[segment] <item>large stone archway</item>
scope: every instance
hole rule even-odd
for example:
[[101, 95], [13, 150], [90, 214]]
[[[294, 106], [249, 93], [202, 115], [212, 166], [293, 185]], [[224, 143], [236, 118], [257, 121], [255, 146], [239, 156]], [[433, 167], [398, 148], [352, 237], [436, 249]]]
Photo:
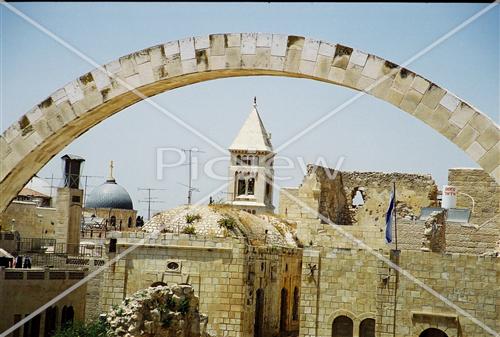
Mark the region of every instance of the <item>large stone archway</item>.
[[[297, 36], [260, 33], [218, 34], [188, 38], [159, 45], [127, 55], [105, 65], [104, 69], [96, 69], [78, 78], [55, 92], [23, 116], [0, 136], [0, 211], [4, 210], [26, 182], [63, 148], [89, 129], [112, 115], [143, 99], [129, 89], [135, 88], [148, 97], [176, 88], [199, 82], [220, 78], [263, 75], [307, 78], [347, 87], [368, 93], [390, 103], [423, 121], [463, 150], [499, 183], [500, 167], [497, 156], [500, 152], [499, 127], [487, 116], [443, 88], [413, 72], [381, 58], [341, 45]], [[387, 77], [375, 88], [368, 88], [383, 76]]]

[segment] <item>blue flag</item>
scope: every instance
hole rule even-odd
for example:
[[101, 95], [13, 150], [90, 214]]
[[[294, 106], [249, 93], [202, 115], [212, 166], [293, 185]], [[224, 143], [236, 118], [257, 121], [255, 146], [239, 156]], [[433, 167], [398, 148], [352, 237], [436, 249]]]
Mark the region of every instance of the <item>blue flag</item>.
[[385, 235], [386, 243], [391, 243], [392, 241], [392, 223], [393, 217], [395, 196], [394, 192], [395, 191], [391, 192], [390, 202], [386, 215], [386, 230]]

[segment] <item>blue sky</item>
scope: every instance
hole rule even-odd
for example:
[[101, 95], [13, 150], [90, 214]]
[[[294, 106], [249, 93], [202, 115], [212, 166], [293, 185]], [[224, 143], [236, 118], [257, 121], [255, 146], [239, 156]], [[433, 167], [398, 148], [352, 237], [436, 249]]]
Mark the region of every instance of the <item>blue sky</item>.
[[[155, 3], [15, 3], [14, 6], [101, 64], [146, 47], [189, 36], [229, 32], [267, 32], [300, 35], [348, 45], [398, 63], [402, 63], [487, 5], [483, 4], [180, 4]], [[365, 96], [284, 150], [280, 155], [309, 162], [323, 158], [333, 167], [341, 156], [345, 157], [342, 168], [347, 170], [430, 173], [440, 185], [446, 183], [448, 167], [477, 167], [465, 153], [420, 121], [376, 98]], [[249, 112], [253, 96], [258, 96], [259, 110], [276, 147], [355, 94], [352, 90], [309, 80], [272, 77], [249, 77], [210, 81], [178, 89], [154, 97], [155, 101], [224, 147], [229, 146]], [[137, 187], [167, 188], [154, 194], [165, 203], [153, 205], [155, 209], [169, 208], [185, 202], [186, 194], [187, 166], [168, 169], [163, 180], [156, 179], [155, 155], [158, 147], [197, 147], [206, 151], [197, 158], [200, 166], [219, 155], [218, 151], [144, 102], [126, 109], [95, 127], [71, 144], [43, 168], [39, 176], [60, 175], [61, 167], [59, 157], [65, 153], [73, 153], [86, 157], [85, 174], [106, 176], [108, 161], [114, 159], [116, 180], [130, 192], [135, 206], [142, 212], [146, 206], [137, 202], [146, 196]], [[1, 5], [1, 127], [2, 131], [55, 90], [93, 67]], [[499, 10], [498, 6], [409, 66], [409, 68], [455, 93], [499, 122]], [[201, 190], [193, 195], [195, 201], [222, 183], [200, 174], [193, 184]], [[282, 186], [296, 186], [304, 176], [300, 169], [276, 169], [278, 176], [290, 176], [289, 180], [277, 182]], [[222, 162], [216, 166], [221, 176], [228, 171]], [[99, 185], [102, 179], [91, 179], [90, 185]]]

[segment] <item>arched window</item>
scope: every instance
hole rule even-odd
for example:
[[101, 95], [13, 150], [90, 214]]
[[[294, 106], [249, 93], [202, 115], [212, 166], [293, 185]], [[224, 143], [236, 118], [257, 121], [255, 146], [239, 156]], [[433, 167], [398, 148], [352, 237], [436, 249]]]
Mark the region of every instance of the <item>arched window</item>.
[[420, 334], [419, 337], [448, 337], [448, 335], [444, 332], [441, 330], [434, 328], [430, 328], [428, 329], [427, 329]]
[[294, 296], [292, 311], [292, 318], [294, 321], [298, 321], [299, 317], [299, 306], [300, 298], [298, 286], [294, 288], [294, 293], [293, 298]]
[[116, 226], [116, 216], [112, 215], [114, 216], [111, 216], [110, 221], [110, 225], [112, 226]]
[[132, 219], [130, 216], [128, 219], [128, 227], [131, 228], [132, 226]]
[[72, 306], [64, 306], [62, 310], [61, 321], [61, 328], [64, 329], [67, 325], [71, 325], [73, 323], [74, 317], [74, 310]]
[[48, 308], [45, 313], [44, 337], [50, 337], [54, 335], [55, 335], [57, 327], [56, 328], [57, 317], [57, 313], [58, 309], [56, 305], [52, 307]]
[[346, 316], [339, 316], [334, 319], [332, 326], [332, 337], [353, 337], [353, 323], [352, 319]]
[[249, 178], [248, 181], [248, 187], [247, 194], [250, 195], [254, 195], [255, 181], [255, 179], [253, 178]]
[[239, 177], [238, 182], [237, 191], [237, 195], [245, 195], [246, 191], [246, 181], [243, 177]]
[[280, 315], [280, 333], [283, 333], [282, 334], [287, 331], [288, 311], [288, 292], [286, 288], [282, 288], [281, 293]]
[[237, 155], [236, 160], [236, 165], [238, 166], [242, 164], [241, 159], [242, 161], [241, 156], [242, 155]]
[[363, 320], [360, 324], [360, 332], [359, 336], [362, 337], [375, 337], [375, 320], [372, 318], [368, 318]]

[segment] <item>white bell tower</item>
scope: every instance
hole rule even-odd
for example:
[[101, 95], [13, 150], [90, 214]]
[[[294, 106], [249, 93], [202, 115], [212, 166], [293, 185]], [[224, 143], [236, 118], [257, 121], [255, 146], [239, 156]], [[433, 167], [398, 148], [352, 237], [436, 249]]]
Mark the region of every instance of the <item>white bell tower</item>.
[[257, 109], [256, 97], [254, 99], [253, 107], [249, 115], [229, 149], [231, 156], [229, 171], [228, 200], [234, 206], [254, 214], [265, 212], [273, 212], [274, 208], [272, 203], [273, 197], [273, 181], [274, 173], [273, 166], [274, 154], [270, 139], [270, 134], [268, 134], [263, 124]]

